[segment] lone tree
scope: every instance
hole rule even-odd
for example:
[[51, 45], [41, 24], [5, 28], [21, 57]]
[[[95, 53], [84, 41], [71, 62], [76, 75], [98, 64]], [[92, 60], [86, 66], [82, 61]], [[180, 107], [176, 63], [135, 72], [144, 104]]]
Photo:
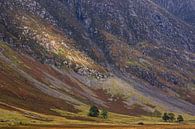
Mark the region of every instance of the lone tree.
[[184, 119], [182, 115], [178, 115], [177, 119], [177, 123], [178, 122], [180, 123], [184, 121]]
[[89, 110], [89, 114], [88, 115], [92, 117], [98, 117], [99, 115], [99, 109], [95, 106], [91, 106], [91, 108]]
[[103, 109], [101, 112], [101, 116], [105, 119], [109, 118], [108, 117], [108, 111]]

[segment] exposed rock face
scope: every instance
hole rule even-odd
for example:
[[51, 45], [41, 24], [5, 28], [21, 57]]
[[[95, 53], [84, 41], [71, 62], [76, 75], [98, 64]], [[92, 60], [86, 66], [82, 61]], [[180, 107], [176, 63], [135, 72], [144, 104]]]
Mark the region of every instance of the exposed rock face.
[[[60, 68], [66, 66], [76, 71], [81, 70], [80, 74], [95, 76], [96, 78], [100, 78], [100, 76], [106, 76], [100, 74], [105, 74], [105, 70], [99, 66], [92, 60], [88, 57], [81, 51], [77, 50], [77, 46], [75, 45], [75, 41], [61, 31], [57, 29], [56, 21], [49, 13], [45, 8], [42, 8], [38, 2], [32, 0], [28, 0], [24, 1], [17, 0], [15, 1], [6, 1], [2, 2], [1, 15], [2, 27], [2, 39], [6, 41], [14, 48], [20, 51], [28, 54], [40, 61], [40, 62], [49, 64], [54, 65]], [[41, 20], [45, 20], [44, 22]], [[15, 10], [15, 12], [12, 11]]]
[[189, 27], [186, 28], [186, 25], [176, 19], [171, 15], [162, 9], [155, 5], [151, 1], [145, 0], [141, 0], [137, 1], [133, 0], [117, 1], [106, 1], [104, 0], [100, 1], [96, 0], [94, 1], [79, 1], [75, 2], [71, 1], [63, 1], [65, 6], [69, 6], [63, 8], [69, 8], [73, 13], [78, 20], [83, 24], [85, 28], [87, 28], [91, 35], [94, 36], [98, 35], [100, 31], [105, 30], [120, 38], [124, 40], [130, 44], [134, 44], [143, 41], [148, 40], [152, 40], [161, 42], [161, 44], [171, 47], [184, 48], [193, 50], [194, 46], [194, 30]]
[[194, 26], [195, 26], [195, 1], [193, 0], [184, 0], [186, 1], [182, 0], [153, 0], [153, 1], [166, 9], [170, 12], [172, 13], [179, 18], [180, 18], [190, 24]]
[[194, 87], [195, 83], [195, 55], [195, 37], [194, 18], [194, 2], [189, 0], [184, 1], [180, 0], [89, 0], [10, 0], [8, 1], [0, 0], [0, 38], [7, 42], [13, 48], [21, 52], [29, 55], [44, 64], [56, 65], [61, 70], [65, 66], [69, 69], [73, 70], [79, 74], [90, 77], [92, 76], [98, 79], [105, 79], [111, 73], [124, 79], [136, 81], [141, 85], [150, 87], [152, 91], [154, 86], [168, 96], [173, 96], [191, 103], [195, 105], [195, 101], [191, 99], [195, 94]]

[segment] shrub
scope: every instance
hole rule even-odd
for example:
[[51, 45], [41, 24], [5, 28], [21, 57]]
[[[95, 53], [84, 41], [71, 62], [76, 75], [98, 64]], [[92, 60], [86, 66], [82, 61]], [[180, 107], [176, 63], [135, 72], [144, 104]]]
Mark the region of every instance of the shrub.
[[180, 123], [184, 121], [184, 119], [182, 115], [178, 115], [177, 119], [177, 123], [178, 122]]
[[108, 117], [108, 111], [103, 109], [101, 112], [101, 116], [105, 119], [109, 118]]
[[144, 125], [144, 123], [143, 122], [139, 122], [138, 125]]
[[95, 106], [91, 106], [91, 108], [89, 110], [89, 114], [88, 115], [92, 117], [98, 117], [99, 115], [99, 109]]

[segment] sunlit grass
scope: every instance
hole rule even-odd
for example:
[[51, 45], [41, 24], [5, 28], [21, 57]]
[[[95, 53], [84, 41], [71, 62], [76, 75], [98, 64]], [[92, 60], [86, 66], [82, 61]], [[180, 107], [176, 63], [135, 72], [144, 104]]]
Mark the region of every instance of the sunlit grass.
[[[142, 122], [147, 125], [154, 125], [165, 124], [173, 124], [173, 125], [177, 124], [176, 122], [170, 123], [164, 123], [160, 117], [137, 116], [131, 116], [118, 114], [109, 112], [108, 117], [108, 119], [104, 119], [100, 117], [96, 118], [89, 117], [88, 115], [88, 111], [90, 107], [91, 106], [86, 105], [82, 105], [75, 108], [80, 108], [81, 112], [77, 113], [73, 113], [56, 109], [52, 109], [50, 110], [54, 111], [59, 114], [59, 116], [49, 115], [45, 115], [33, 112], [26, 111], [22, 109], [21, 108], [21, 112], [13, 111], [9, 111], [4, 109], [0, 109], [0, 126], [5, 126], [3, 127], [12, 126], [26, 126], [30, 125], [43, 126], [57, 126], [82, 125], [108, 125], [106, 126], [115, 125], [121, 125], [125, 126], [138, 125], [138, 123]], [[195, 122], [195, 117], [188, 115], [184, 114], [185, 123], [192, 124]], [[24, 111], [25, 112], [39, 116], [41, 116], [39, 120], [28, 117], [24, 115]], [[47, 119], [50, 121], [45, 121], [45, 119]], [[39, 129], [43, 129], [45, 128], [41, 128]]]

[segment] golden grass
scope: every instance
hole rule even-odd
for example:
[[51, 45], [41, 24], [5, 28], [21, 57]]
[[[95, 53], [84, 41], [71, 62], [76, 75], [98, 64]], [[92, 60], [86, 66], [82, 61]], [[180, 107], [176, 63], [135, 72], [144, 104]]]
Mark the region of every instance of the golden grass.
[[[10, 129], [74, 129], [75, 126], [79, 129], [79, 127], [83, 127], [85, 129], [89, 128], [94, 129], [107, 129], [112, 127], [112, 129], [141, 129], [139, 128], [146, 129], [162, 129], [166, 126], [166, 129], [195, 129], [195, 125], [179, 125], [176, 123], [166, 123], [161, 120], [162, 119], [157, 117], [153, 117], [139, 116], [139, 117], [123, 115], [114, 113], [109, 113], [109, 118], [105, 120], [100, 117], [98, 118], [92, 118], [88, 116], [87, 115], [89, 107], [90, 106], [84, 105], [81, 106], [77, 107], [83, 111], [77, 114], [64, 111], [56, 109], [51, 109], [54, 111], [60, 115], [61, 116], [45, 115], [33, 112], [27, 111], [17, 108], [17, 109], [22, 111], [20, 112], [26, 112], [36, 115], [41, 117], [39, 118], [46, 118], [52, 121], [47, 121], [40, 119], [39, 120], [28, 117], [27, 117], [22, 113], [15, 111], [9, 111], [4, 109], [0, 109], [0, 127], [5, 127], [0, 129], [9, 129], [9, 128], [6, 127], [11, 127]], [[193, 116], [185, 115], [184, 114], [185, 122], [185, 123], [192, 124], [193, 124], [195, 119]], [[137, 124], [141, 122], [142, 122], [146, 125], [142, 126], [139, 126]], [[78, 118], [77, 117], [81, 119], [69, 119], [66, 117]], [[25, 126], [22, 128], [15, 128], [18, 126]], [[35, 125], [32, 127], [27, 127], [30, 125]], [[122, 127], [113, 127], [117, 125]], [[52, 128], [54, 127], [59, 127], [57, 128]], [[4, 122], [1, 121], [3, 120]], [[71, 127], [66, 127], [69, 126]]]
[[140, 126], [136, 125], [132, 126], [89, 126], [87, 125], [83, 126], [76, 125], [73, 127], [74, 126], [64, 127], [60, 126], [62, 127], [9, 127], [11, 128], [7, 127], [1, 128], [0, 129], [194, 129], [195, 127], [195, 125], [146, 125]]

